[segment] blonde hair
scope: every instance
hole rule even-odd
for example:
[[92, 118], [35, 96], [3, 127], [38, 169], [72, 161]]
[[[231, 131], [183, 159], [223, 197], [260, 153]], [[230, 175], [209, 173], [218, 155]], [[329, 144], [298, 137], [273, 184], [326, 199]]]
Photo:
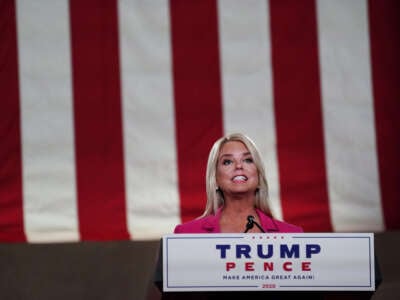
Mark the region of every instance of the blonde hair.
[[258, 170], [259, 186], [256, 192], [255, 203], [254, 202], [255, 207], [272, 217], [272, 215], [269, 206], [268, 186], [266, 178], [266, 175], [262, 160], [258, 150], [254, 142], [250, 138], [243, 134], [239, 133], [231, 133], [217, 140], [212, 147], [209, 154], [206, 173], [206, 185], [207, 201], [204, 213], [201, 217], [214, 214], [218, 209], [224, 205], [224, 200], [222, 192], [218, 188], [216, 177], [216, 173], [219, 154], [222, 147], [225, 143], [232, 141], [238, 141], [243, 143], [249, 151]]

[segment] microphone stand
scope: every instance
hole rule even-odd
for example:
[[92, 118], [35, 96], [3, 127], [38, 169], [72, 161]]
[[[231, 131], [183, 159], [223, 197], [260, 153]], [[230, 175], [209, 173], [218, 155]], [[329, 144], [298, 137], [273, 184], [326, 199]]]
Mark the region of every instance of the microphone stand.
[[258, 227], [261, 232], [265, 233], [265, 232], [262, 227], [257, 223], [259, 222], [256, 222], [254, 216], [249, 215], [247, 218], [248, 221], [246, 225], [246, 228], [244, 232], [245, 233], [249, 232], [247, 231], [253, 228], [254, 226], [254, 224]]

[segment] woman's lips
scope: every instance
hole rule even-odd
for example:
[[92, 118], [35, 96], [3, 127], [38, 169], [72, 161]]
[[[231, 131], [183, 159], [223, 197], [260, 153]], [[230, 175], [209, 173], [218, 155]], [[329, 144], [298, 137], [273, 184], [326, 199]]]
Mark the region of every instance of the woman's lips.
[[238, 175], [236, 176], [235, 176], [231, 179], [235, 182], [243, 182], [247, 181], [248, 178], [246, 176], [242, 175]]

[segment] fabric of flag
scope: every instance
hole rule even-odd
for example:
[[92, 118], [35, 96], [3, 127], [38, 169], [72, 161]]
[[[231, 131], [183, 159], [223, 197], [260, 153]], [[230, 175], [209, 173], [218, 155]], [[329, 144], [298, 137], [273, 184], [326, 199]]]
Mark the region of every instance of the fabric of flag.
[[131, 239], [136, 240], [157, 239], [173, 230], [176, 224], [198, 217], [205, 208], [205, 172], [208, 153], [215, 140], [227, 133], [243, 132], [255, 141], [264, 159], [270, 191], [270, 204], [275, 217], [303, 227], [306, 232], [376, 232], [400, 229], [400, 2], [396, 0], [161, 0], [153, 1], [119, 0], [0, 0], [0, 242], [48, 242]]

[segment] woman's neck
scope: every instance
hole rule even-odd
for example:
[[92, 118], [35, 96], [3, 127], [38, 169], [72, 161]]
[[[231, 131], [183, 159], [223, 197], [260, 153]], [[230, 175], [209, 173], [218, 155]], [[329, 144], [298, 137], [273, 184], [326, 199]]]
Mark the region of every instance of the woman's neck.
[[248, 216], [251, 215], [258, 221], [258, 216], [256, 210], [254, 206], [254, 200], [250, 201], [225, 201], [225, 203], [221, 213], [220, 224], [221, 232], [243, 232], [246, 227], [247, 219]]

